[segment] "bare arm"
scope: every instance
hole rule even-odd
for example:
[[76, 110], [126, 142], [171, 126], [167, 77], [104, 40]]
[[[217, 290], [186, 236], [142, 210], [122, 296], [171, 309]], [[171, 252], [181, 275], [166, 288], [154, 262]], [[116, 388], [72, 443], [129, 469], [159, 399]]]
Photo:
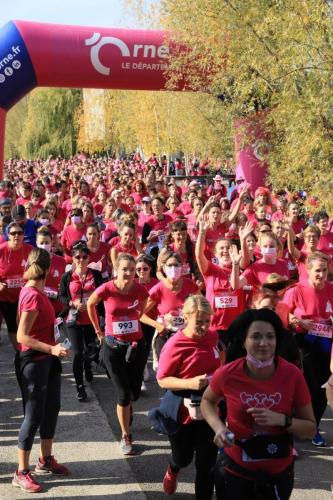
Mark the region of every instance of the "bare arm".
[[202, 398], [200, 407], [202, 414], [206, 421], [215, 432], [214, 443], [220, 448], [231, 445], [227, 438], [226, 433], [228, 432], [228, 428], [226, 426], [220, 418], [218, 414], [218, 410], [217, 406], [220, 400], [208, 385], [205, 391]]
[[302, 255], [300, 251], [296, 248], [294, 243], [295, 235], [291, 224], [286, 227], [287, 235], [287, 244], [288, 250], [291, 256], [297, 260], [300, 259], [301, 255]]
[[246, 184], [242, 189], [238, 198], [233, 208], [228, 217], [228, 220], [231, 224], [237, 216], [240, 210], [244, 198], [248, 191], [248, 187]]
[[205, 388], [208, 383], [208, 379], [206, 373], [192, 378], [187, 379], [183, 379], [172, 376], [167, 377], [157, 380], [160, 387], [164, 389], [175, 390], [175, 391], [180, 390], [200, 390]]
[[104, 333], [100, 330], [99, 315], [97, 309], [97, 305], [103, 300], [95, 293], [97, 292], [93, 292], [89, 298], [87, 304], [87, 310], [89, 318], [100, 341], [103, 336], [104, 338]]
[[203, 220], [200, 220], [199, 225], [199, 232], [195, 247], [195, 255], [199, 269], [203, 277], [204, 277], [208, 270], [209, 262], [204, 253], [205, 245], [205, 235], [208, 228], [208, 223]]
[[233, 245], [230, 249], [229, 253], [232, 263], [232, 269], [230, 279], [230, 283], [231, 287], [233, 290], [237, 290], [241, 288], [247, 284], [247, 279], [241, 276], [240, 275], [240, 261], [242, 256], [241, 255], [238, 251], [236, 245]]
[[246, 240], [247, 236], [253, 231], [253, 226], [251, 223], [247, 222], [246, 223], [244, 227], [245, 228], [239, 229], [239, 233], [241, 248], [241, 252], [242, 256], [240, 262], [240, 266], [243, 270], [247, 268], [251, 263], [251, 257]]
[[146, 303], [141, 316], [140, 319], [141, 322], [150, 326], [151, 326], [160, 333], [161, 333], [165, 330], [165, 326], [152, 318], [148, 315], [149, 311], [153, 308], [156, 303], [149, 296]]

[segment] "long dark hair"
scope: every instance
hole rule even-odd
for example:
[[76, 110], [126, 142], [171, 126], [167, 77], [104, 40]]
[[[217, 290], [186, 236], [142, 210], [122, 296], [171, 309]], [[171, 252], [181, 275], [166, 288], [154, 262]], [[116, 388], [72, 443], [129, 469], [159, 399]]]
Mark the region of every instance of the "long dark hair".
[[284, 335], [284, 329], [281, 320], [277, 314], [273, 310], [262, 308], [264, 309], [249, 309], [241, 314], [232, 322], [227, 331], [228, 345], [226, 359], [227, 363], [240, 358], [246, 355], [246, 351], [244, 347], [244, 344], [249, 328], [254, 321], [263, 321], [271, 324], [274, 329], [276, 336], [276, 354], [279, 354], [282, 339]]

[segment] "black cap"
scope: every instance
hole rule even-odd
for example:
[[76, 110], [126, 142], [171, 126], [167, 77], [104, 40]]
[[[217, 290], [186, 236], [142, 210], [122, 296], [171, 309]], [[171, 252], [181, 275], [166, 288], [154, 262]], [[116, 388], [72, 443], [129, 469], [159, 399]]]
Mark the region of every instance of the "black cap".
[[12, 200], [9, 198], [4, 198], [6, 199], [2, 199], [0, 202], [0, 207], [7, 206], [11, 206], [12, 204]]
[[26, 217], [26, 211], [23, 205], [18, 205], [14, 206], [11, 213], [13, 221], [14, 220], [18, 220], [27, 218]]

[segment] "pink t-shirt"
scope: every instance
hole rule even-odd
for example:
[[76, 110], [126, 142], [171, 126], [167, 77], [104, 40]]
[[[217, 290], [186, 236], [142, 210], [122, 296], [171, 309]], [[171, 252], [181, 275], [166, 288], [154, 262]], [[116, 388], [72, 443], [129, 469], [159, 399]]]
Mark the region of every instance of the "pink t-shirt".
[[318, 250], [330, 256], [331, 258], [333, 255], [333, 233], [329, 232], [327, 234], [323, 235], [320, 236], [318, 244], [317, 249]]
[[[270, 409], [275, 412], [292, 415], [294, 411], [302, 408], [312, 401], [304, 378], [300, 370], [292, 364], [277, 356], [277, 367], [271, 378], [263, 380], [253, 378], [246, 374], [244, 367], [245, 359], [241, 358], [217, 369], [214, 374], [210, 384], [210, 388], [216, 396], [226, 400], [228, 427], [235, 435], [236, 439], [246, 439], [256, 434], [280, 434], [285, 432], [281, 427], [273, 426], [261, 426], [255, 423], [253, 417], [246, 411], [252, 407]], [[277, 474], [286, 468], [293, 460], [291, 446], [289, 456], [285, 458], [255, 461], [250, 459], [245, 462], [241, 447], [234, 445], [223, 450], [238, 464], [249, 471], [261, 471], [270, 474]]]
[[[54, 335], [55, 313], [53, 308], [49, 300], [44, 293], [33, 287], [23, 287], [20, 293], [19, 299], [18, 310], [19, 317], [24, 312], [34, 312], [38, 311], [38, 315], [29, 334], [30, 337], [52, 346], [56, 344]], [[29, 347], [23, 344], [19, 344], [19, 351], [26, 351], [30, 349]]]
[[30, 244], [23, 243], [20, 249], [16, 250], [11, 249], [8, 242], [0, 244], [0, 281], [5, 282], [7, 286], [0, 293], [0, 301], [7, 301], [13, 303], [18, 301], [20, 291], [25, 283], [23, 276], [26, 266], [28, 257], [30, 252], [33, 248]]
[[211, 324], [212, 328], [219, 330], [227, 330], [232, 321], [244, 310], [244, 294], [243, 290], [239, 290], [235, 291], [231, 289], [230, 282], [231, 268], [223, 267], [223, 268], [213, 263], [209, 263], [208, 269], [204, 276], [205, 285], [206, 287], [206, 297], [213, 309], [214, 313]]
[[277, 259], [275, 264], [266, 263], [261, 259], [252, 264], [243, 272], [242, 276], [246, 279], [248, 284], [251, 284], [254, 288], [259, 289], [265, 282], [268, 275], [272, 273], [276, 273], [289, 279], [289, 273], [288, 266], [286, 261], [281, 259]]
[[60, 284], [61, 278], [65, 271], [66, 263], [64, 258], [60, 256], [56, 255], [51, 255], [51, 265], [49, 273], [47, 274], [44, 292], [48, 297], [50, 299], [56, 313], [58, 313], [63, 310], [64, 306], [57, 298]]
[[287, 290], [282, 301], [288, 304], [292, 313], [298, 318], [309, 318], [320, 321], [321, 320], [329, 320], [333, 313], [333, 283], [326, 282], [323, 289], [316, 289], [308, 282], [304, 281]]
[[105, 320], [106, 324], [105, 331], [106, 335], [111, 335], [120, 340], [125, 341], [134, 341], [142, 338], [142, 332], [139, 319], [142, 313], [143, 306], [148, 294], [146, 290], [142, 285], [135, 283], [131, 290], [126, 294], [121, 293], [115, 286], [113, 281], [110, 281], [97, 288], [96, 295], [104, 301], [105, 311]]
[[186, 336], [181, 329], [170, 338], [163, 348], [160, 356], [157, 373], [157, 379], [162, 379], [166, 377], [173, 376], [179, 378], [186, 379], [205, 374], [212, 375], [217, 368], [221, 365], [219, 353], [217, 347], [217, 333], [213, 330], [209, 330], [201, 339], [194, 339]]
[[183, 278], [183, 284], [181, 290], [178, 292], [174, 292], [168, 288], [161, 282], [154, 286], [149, 292], [149, 296], [156, 304], [159, 316], [163, 317], [164, 315], [169, 313], [174, 314], [178, 313], [182, 308], [185, 301], [188, 296], [192, 294], [197, 294], [198, 290], [198, 286], [189, 278]]
[[72, 225], [67, 225], [63, 230], [61, 238], [61, 243], [64, 248], [64, 256], [67, 264], [68, 263], [72, 262], [71, 250], [74, 243], [79, 240], [82, 240], [85, 235], [86, 231], [86, 227], [84, 224], [81, 228], [77, 228]]

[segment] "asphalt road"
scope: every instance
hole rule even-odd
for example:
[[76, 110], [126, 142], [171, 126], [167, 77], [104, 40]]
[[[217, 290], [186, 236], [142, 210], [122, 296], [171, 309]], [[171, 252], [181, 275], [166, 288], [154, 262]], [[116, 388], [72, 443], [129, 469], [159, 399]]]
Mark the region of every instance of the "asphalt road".
[[[55, 456], [70, 467], [72, 475], [66, 479], [49, 476], [41, 478], [45, 488], [45, 493], [35, 494], [27, 494], [12, 487], [10, 483], [16, 464], [16, 454], [17, 436], [22, 418], [22, 409], [20, 395], [12, 368], [12, 351], [3, 333], [0, 347], [0, 500], [9, 500], [25, 498], [55, 498], [59, 500], [64, 498], [92, 500], [113, 499], [158, 500], [166, 498], [162, 490], [162, 481], [168, 460], [169, 450], [168, 439], [151, 432], [147, 413], [150, 408], [157, 405], [161, 394], [154, 379], [147, 383], [148, 390], [135, 405], [132, 431], [137, 454], [132, 457], [124, 458], [119, 454], [118, 445], [120, 435], [115, 413], [115, 392], [111, 383], [103, 373], [96, 373], [92, 384], [88, 388], [89, 400], [85, 403], [80, 403], [76, 400], [70, 362], [63, 362], [62, 408], [57, 429], [55, 449]], [[300, 457], [296, 463], [296, 480], [292, 500], [322, 500], [331, 499], [330, 482], [333, 477], [333, 446], [321, 449], [313, 447], [310, 442], [297, 442]], [[192, 466], [181, 472], [178, 491], [174, 498], [181, 500], [194, 499], [194, 468]], [[321, 426], [329, 444], [333, 444], [333, 412], [328, 408]], [[38, 437], [32, 453], [32, 465], [38, 456]]]

